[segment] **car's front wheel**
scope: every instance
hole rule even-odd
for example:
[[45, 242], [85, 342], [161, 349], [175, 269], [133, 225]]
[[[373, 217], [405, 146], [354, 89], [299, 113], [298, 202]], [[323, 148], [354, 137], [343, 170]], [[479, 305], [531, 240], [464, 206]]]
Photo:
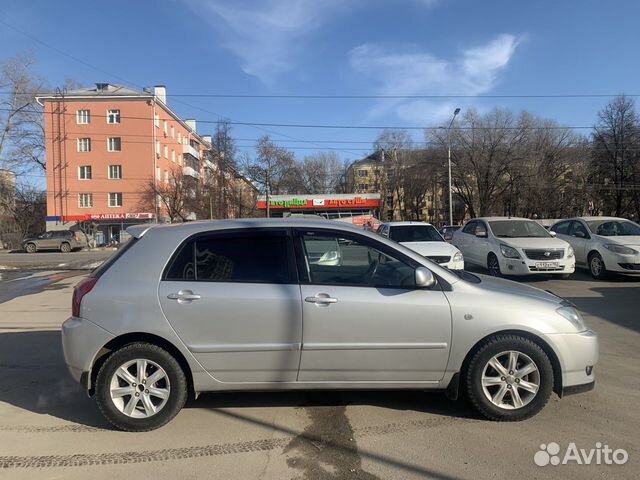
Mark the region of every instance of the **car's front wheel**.
[[488, 256], [487, 261], [487, 268], [489, 272], [489, 274], [493, 276], [500, 277], [501, 275], [501, 271], [499, 261], [496, 255], [492, 253], [491, 252]]
[[33, 243], [28, 243], [25, 247], [25, 251], [28, 253], [35, 253], [37, 250], [37, 248], [35, 244]]
[[549, 358], [541, 347], [529, 339], [515, 335], [497, 335], [487, 340], [473, 355], [468, 365], [465, 378], [468, 396], [478, 411], [487, 418], [500, 421], [514, 421], [527, 419], [535, 415], [546, 405], [553, 388], [553, 369]]
[[607, 272], [606, 267], [602, 258], [600, 254], [594, 251], [589, 257], [589, 269], [591, 274], [593, 278], [600, 280], [607, 278]]
[[60, 247], [60, 251], [63, 253], [68, 253], [71, 251], [71, 247], [69, 243], [65, 242], [63, 242]]
[[174, 357], [164, 349], [148, 343], [134, 343], [121, 348], [110, 355], [101, 367], [96, 380], [96, 400], [99, 408], [107, 420], [118, 429], [126, 431], [147, 431], [159, 428], [174, 418], [184, 405], [187, 397], [187, 384], [184, 372]]

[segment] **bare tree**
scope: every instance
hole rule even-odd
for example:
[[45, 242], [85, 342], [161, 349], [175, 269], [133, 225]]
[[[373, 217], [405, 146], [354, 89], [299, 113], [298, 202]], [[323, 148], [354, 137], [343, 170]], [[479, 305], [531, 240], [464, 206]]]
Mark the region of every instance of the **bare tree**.
[[598, 115], [598, 123], [593, 134], [593, 155], [594, 165], [600, 189], [600, 196], [605, 200], [607, 213], [614, 213], [617, 217], [630, 213], [630, 202], [636, 203], [636, 215], [640, 215], [640, 200], [634, 179], [638, 179], [640, 139], [638, 128], [638, 117], [635, 111], [635, 104], [632, 98], [621, 96], [614, 99], [601, 110]]
[[306, 156], [299, 167], [301, 184], [299, 189], [299, 193], [334, 193], [338, 191], [342, 179], [343, 171], [342, 173], [343, 166], [338, 156], [335, 152], [320, 152], [313, 155]]
[[0, 233], [13, 238], [9, 243], [11, 248], [17, 248], [22, 239], [43, 232], [45, 228], [46, 206], [46, 193], [33, 185], [4, 181], [0, 176]]
[[235, 167], [236, 163], [236, 148], [235, 141], [231, 134], [231, 126], [229, 122], [224, 119], [216, 124], [216, 129], [212, 137], [212, 150], [214, 154], [228, 164]]
[[159, 217], [166, 217], [170, 223], [183, 222], [187, 220], [191, 212], [189, 207], [193, 204], [196, 194], [195, 186], [186, 181], [181, 168], [177, 166], [168, 171], [168, 179], [150, 179], [141, 193], [141, 207], [147, 209], [151, 208], [154, 211], [159, 211]]

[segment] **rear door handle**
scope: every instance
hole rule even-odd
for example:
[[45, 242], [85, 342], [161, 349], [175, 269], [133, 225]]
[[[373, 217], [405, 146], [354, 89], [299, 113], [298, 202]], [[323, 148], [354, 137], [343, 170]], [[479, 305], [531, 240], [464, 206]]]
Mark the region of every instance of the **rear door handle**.
[[190, 303], [191, 301], [200, 299], [202, 297], [198, 294], [194, 294], [191, 290], [181, 290], [178, 292], [167, 295], [167, 299], [176, 300], [180, 303]]
[[331, 297], [328, 294], [322, 293], [315, 296], [310, 296], [305, 298], [305, 302], [317, 304], [318, 305], [327, 306], [330, 304], [338, 303], [338, 299]]

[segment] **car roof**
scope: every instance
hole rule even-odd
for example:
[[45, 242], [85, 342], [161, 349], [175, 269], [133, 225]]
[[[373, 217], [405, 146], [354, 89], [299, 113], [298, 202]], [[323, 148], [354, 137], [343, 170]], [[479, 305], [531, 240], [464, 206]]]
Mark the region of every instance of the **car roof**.
[[519, 217], [497, 216], [492, 216], [494, 217], [480, 217], [474, 218], [468, 221], [476, 220], [491, 221], [517, 220], [518, 221], [536, 221], [534, 220], [529, 218]]
[[306, 219], [299, 217], [291, 218], [250, 218], [218, 220], [207, 220], [170, 224], [144, 224], [131, 226], [125, 230], [135, 238], [139, 238], [151, 229], [172, 229], [178, 231], [183, 231], [188, 234], [193, 234], [205, 231], [244, 228], [289, 227], [316, 228], [329, 228], [351, 232], [355, 231], [360, 232], [364, 232], [361, 228], [348, 223], [331, 221], [324, 219]]
[[564, 220], [580, 220], [589, 221], [608, 220], [629, 220], [621, 217], [605, 216], [584, 216], [582, 217], [574, 217], [566, 219]]
[[394, 222], [387, 222], [383, 223], [383, 225], [390, 226], [401, 226], [420, 225], [427, 225], [432, 226], [430, 223], [418, 221], [396, 221]]

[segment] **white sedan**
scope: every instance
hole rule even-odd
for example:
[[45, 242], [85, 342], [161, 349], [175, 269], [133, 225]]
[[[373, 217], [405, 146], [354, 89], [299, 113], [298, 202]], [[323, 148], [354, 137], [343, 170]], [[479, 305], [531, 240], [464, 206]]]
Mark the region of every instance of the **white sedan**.
[[454, 233], [452, 242], [463, 254], [466, 262], [488, 269], [489, 273], [495, 276], [508, 275], [555, 274], [566, 277], [575, 271], [575, 258], [573, 248], [565, 241], [557, 238], [538, 223], [524, 218], [486, 217], [471, 220], [461, 229]]
[[424, 222], [408, 221], [402, 222], [391, 222], [382, 224], [376, 232], [401, 244], [423, 256], [451, 270], [464, 270], [464, 258], [461, 252], [454, 246], [446, 242], [442, 236], [433, 225]]
[[615, 272], [631, 274], [640, 274], [640, 224], [621, 218], [613, 217], [580, 217], [561, 221], [553, 225], [550, 229], [559, 237], [571, 244], [575, 252], [577, 265], [588, 268], [594, 278], [599, 279], [605, 278], [608, 272]]

